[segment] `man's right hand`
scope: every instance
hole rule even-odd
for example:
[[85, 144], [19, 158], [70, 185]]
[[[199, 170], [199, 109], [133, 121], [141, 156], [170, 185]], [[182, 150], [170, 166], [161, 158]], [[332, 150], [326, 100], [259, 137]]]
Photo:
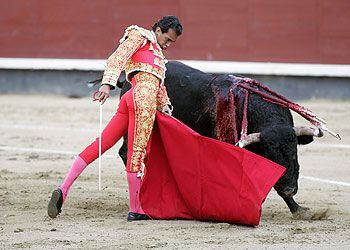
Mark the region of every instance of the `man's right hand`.
[[173, 106], [171, 104], [167, 104], [162, 108], [161, 112], [164, 114], [166, 114], [172, 116]]
[[103, 105], [105, 101], [106, 101], [109, 96], [110, 92], [110, 86], [105, 84], [103, 85], [101, 85], [97, 94], [96, 95], [97, 100], [102, 103]]

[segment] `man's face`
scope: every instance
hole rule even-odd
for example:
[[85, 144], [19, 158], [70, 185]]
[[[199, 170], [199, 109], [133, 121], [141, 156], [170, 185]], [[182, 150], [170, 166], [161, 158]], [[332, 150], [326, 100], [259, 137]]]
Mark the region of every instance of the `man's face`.
[[172, 29], [170, 28], [167, 33], [162, 33], [162, 32], [160, 28], [161, 27], [157, 27], [155, 31], [156, 37], [157, 37], [157, 41], [160, 46], [163, 50], [166, 50], [170, 45], [176, 41], [177, 37], [177, 36], [176, 32]]

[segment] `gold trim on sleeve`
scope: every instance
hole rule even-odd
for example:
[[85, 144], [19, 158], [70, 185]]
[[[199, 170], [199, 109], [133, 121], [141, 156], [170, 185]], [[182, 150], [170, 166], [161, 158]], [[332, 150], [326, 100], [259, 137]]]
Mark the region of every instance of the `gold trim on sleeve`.
[[101, 84], [106, 84], [111, 85], [115, 87], [117, 83], [119, 77], [127, 62], [131, 57], [139, 48], [143, 43], [146, 39], [136, 30], [133, 29], [128, 32], [127, 36], [124, 40], [118, 47], [112, 55], [108, 58], [106, 67]]

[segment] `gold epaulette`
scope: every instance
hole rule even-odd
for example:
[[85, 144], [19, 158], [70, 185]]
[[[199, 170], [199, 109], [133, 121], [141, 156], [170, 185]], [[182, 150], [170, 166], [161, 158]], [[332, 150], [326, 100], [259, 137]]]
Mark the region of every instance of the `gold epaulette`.
[[128, 36], [130, 31], [132, 30], [136, 30], [144, 37], [148, 40], [153, 43], [156, 43], [157, 41], [154, 32], [143, 28], [136, 25], [130, 25], [125, 31], [123, 36], [120, 40], [119, 42], [122, 43], [125, 41]]

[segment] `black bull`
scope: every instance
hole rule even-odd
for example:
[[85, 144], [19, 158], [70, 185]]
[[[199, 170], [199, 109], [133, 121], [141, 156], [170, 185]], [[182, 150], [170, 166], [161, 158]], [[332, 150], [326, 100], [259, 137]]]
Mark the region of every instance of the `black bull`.
[[[277, 192], [285, 201], [293, 215], [303, 213], [306, 209], [298, 205], [293, 198], [298, 189], [299, 167], [297, 155], [297, 144], [304, 144], [309, 143], [313, 140], [312, 136], [303, 136], [297, 137], [293, 128], [294, 124], [290, 110], [270, 102], [265, 101], [262, 97], [256, 94], [250, 94], [247, 108], [248, 134], [260, 132], [260, 142], [248, 145], [246, 149], [269, 159], [285, 167], [287, 171], [282, 178], [278, 181], [274, 187]], [[217, 133], [217, 129], [219, 125], [218, 116], [225, 117], [225, 113], [232, 112], [223, 105], [219, 109], [218, 100], [224, 104], [228, 104], [229, 92], [235, 78], [229, 75], [223, 74], [216, 75], [202, 72], [179, 62], [168, 62], [167, 67], [165, 83], [169, 97], [174, 108], [173, 115], [197, 132], [205, 136], [218, 139]], [[234, 95], [237, 102], [237, 131], [240, 132], [243, 113], [244, 94], [238, 89], [234, 89]], [[121, 157], [126, 164], [127, 143], [125, 139], [123, 145], [119, 151]], [[122, 85], [121, 96], [130, 88], [130, 84], [124, 82], [119, 84]], [[233, 124], [224, 124], [225, 127], [231, 128]], [[227, 141], [233, 144], [233, 141]]]

